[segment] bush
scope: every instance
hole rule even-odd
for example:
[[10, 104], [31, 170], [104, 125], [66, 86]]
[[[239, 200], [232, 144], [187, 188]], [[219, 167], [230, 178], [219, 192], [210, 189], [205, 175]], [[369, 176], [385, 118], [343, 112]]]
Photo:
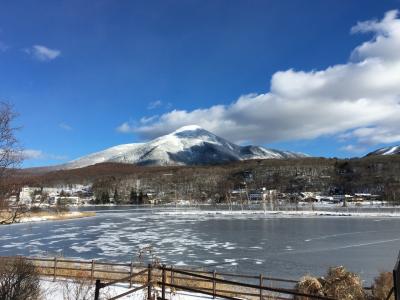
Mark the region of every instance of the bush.
[[[390, 272], [381, 272], [378, 277], [375, 278], [372, 288], [372, 292], [373, 298], [375, 300], [383, 300], [387, 299], [387, 297], [390, 291], [393, 286], [393, 274]], [[388, 299], [390, 300], [394, 300], [395, 298], [393, 293], [392, 296]]]
[[326, 295], [337, 299], [348, 300], [360, 300], [365, 299], [365, 295], [360, 277], [354, 273], [347, 271], [344, 267], [341, 266], [337, 267], [329, 268], [326, 278], [321, 279], [324, 289]]
[[[296, 290], [301, 293], [313, 295], [326, 296], [342, 300], [365, 300], [367, 297], [363, 289], [361, 279], [354, 273], [347, 271], [344, 267], [340, 266], [341, 267], [334, 267], [329, 269], [326, 277], [321, 277], [319, 278], [308, 276], [303, 277], [296, 285]], [[312, 298], [297, 296], [293, 299], [300, 300], [307, 300]]]
[[5, 300], [35, 300], [40, 298], [40, 279], [35, 267], [32, 263], [23, 258], [15, 258], [11, 259], [5, 259], [0, 262], [0, 299]]
[[60, 283], [63, 295], [63, 299], [66, 300], [89, 300], [93, 299], [94, 295], [93, 290], [93, 286], [90, 281], [89, 279], [81, 278], [83, 277], [79, 277], [71, 280], [66, 280], [60, 281]]
[[42, 211], [42, 208], [35, 206], [34, 206], [30, 208], [30, 212], [33, 213], [38, 213]]
[[[324, 295], [323, 291], [323, 287], [321, 283], [318, 278], [310, 276], [305, 276], [300, 279], [300, 280], [296, 285], [296, 290], [301, 293], [313, 295], [323, 296]], [[296, 296], [293, 298], [296, 300], [308, 300], [309, 298], [310, 297]]]

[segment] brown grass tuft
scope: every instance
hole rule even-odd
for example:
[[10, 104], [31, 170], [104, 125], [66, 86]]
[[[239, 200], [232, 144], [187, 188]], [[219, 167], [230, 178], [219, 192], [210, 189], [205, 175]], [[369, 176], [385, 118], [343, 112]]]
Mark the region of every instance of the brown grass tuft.
[[[387, 299], [387, 297], [390, 291], [393, 286], [393, 276], [391, 272], [381, 272], [378, 277], [376, 277], [373, 284], [372, 289], [373, 300], [383, 300]], [[392, 296], [388, 299], [390, 300], [394, 300], [395, 298], [393, 293]]]
[[322, 282], [324, 287], [324, 291], [326, 295], [337, 299], [348, 300], [360, 300], [365, 299], [365, 295], [360, 277], [356, 274], [348, 271], [342, 266], [337, 267], [333, 267], [329, 269], [326, 278], [322, 279]]
[[[318, 278], [310, 276], [305, 276], [300, 279], [300, 280], [296, 285], [296, 289], [298, 292], [308, 294], [322, 296], [324, 295], [323, 291], [323, 287], [321, 283]], [[310, 297], [296, 296], [293, 298], [296, 300], [308, 300], [309, 298]]]

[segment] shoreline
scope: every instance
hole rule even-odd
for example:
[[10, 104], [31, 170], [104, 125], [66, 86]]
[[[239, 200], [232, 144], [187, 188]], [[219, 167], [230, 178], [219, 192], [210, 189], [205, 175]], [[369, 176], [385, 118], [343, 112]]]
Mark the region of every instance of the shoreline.
[[29, 213], [29, 215], [21, 217], [16, 223], [11, 223], [13, 224], [17, 224], [34, 222], [47, 221], [71, 220], [75, 219], [79, 219], [83, 218], [92, 217], [96, 215], [96, 212], [90, 211], [91, 212], [81, 211], [71, 211], [73, 212], [57, 213], [45, 213], [41, 212], [37, 213]]
[[248, 210], [238, 210], [234, 211], [226, 210], [182, 210], [178, 211], [165, 211], [153, 212], [159, 215], [174, 216], [183, 215], [224, 215], [229, 216], [252, 215], [264, 215], [267, 217], [300, 217], [304, 218], [321, 217], [347, 217], [370, 218], [375, 218], [379, 217], [390, 218], [400, 218], [400, 212], [391, 213], [387, 212], [353, 212], [317, 211], [308, 210], [300, 211], [288, 211], [282, 210], [278, 211]]

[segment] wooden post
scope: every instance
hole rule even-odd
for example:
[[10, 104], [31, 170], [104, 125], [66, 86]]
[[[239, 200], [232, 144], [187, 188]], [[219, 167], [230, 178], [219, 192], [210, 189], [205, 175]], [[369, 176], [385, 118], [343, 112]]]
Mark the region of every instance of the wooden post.
[[[399, 293], [399, 289], [400, 287], [397, 286], [397, 280], [398, 282], [397, 273], [396, 266], [395, 269], [393, 271], [393, 290], [395, 298], [395, 300], [400, 300], [398, 296], [400, 295], [398, 295]], [[397, 264], [396, 265], [397, 267]]]
[[56, 281], [57, 264], [57, 257], [54, 257], [54, 268], [53, 277], [53, 281]]
[[172, 284], [174, 284], [174, 278], [173, 265], [171, 265], [171, 269], [170, 282]]
[[133, 269], [133, 261], [131, 261], [130, 268], [130, 273], [129, 286], [131, 289], [132, 285], [132, 281]]
[[262, 290], [263, 286], [263, 276], [261, 273], [259, 279], [260, 277], [260, 300], [264, 299], [263, 298], [263, 288]]
[[95, 262], [96, 261], [92, 260], [91, 267], [91, 283], [93, 283], [94, 277], [94, 270]]
[[165, 265], [162, 265], [162, 300], [165, 300], [165, 290], [166, 278], [166, 274]]
[[95, 285], [95, 293], [94, 300], [99, 300], [99, 296], [100, 286], [101, 284], [99, 279], [97, 279]]
[[152, 287], [152, 268], [151, 264], [148, 264], [148, 292], [147, 299], [150, 300], [152, 299], [151, 293]]
[[213, 273], [213, 283], [212, 281], [213, 285], [213, 299], [217, 298], [216, 297], [216, 280], [215, 282], [216, 274], [216, 270], [214, 270]]

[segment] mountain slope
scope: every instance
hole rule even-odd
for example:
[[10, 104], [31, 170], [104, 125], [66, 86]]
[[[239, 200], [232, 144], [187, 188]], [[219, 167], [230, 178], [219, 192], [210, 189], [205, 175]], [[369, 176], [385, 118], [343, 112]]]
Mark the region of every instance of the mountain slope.
[[382, 155], [391, 155], [400, 154], [400, 145], [395, 146], [382, 148], [369, 153], [365, 156]]
[[210, 132], [196, 125], [185, 126], [169, 134], [145, 143], [137, 143], [120, 145], [98, 152], [77, 159], [60, 166], [60, 169], [74, 169], [105, 162], [110, 162], [129, 163], [141, 165], [193, 165], [216, 164], [227, 162], [252, 159], [262, 159], [271, 158], [280, 159], [305, 157], [306, 155], [299, 153], [269, 149], [257, 146], [241, 146], [237, 145], [217, 136]]

